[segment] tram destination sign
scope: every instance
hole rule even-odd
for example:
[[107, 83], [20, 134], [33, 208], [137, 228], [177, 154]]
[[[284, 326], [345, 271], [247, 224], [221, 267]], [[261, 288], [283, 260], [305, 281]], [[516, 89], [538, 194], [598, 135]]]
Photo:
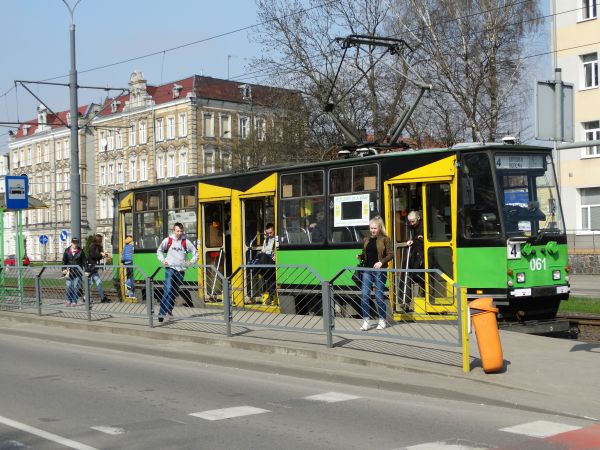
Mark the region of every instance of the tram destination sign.
[[497, 169], [502, 170], [536, 169], [544, 169], [544, 155], [528, 155], [506, 154], [495, 155], [495, 164]]

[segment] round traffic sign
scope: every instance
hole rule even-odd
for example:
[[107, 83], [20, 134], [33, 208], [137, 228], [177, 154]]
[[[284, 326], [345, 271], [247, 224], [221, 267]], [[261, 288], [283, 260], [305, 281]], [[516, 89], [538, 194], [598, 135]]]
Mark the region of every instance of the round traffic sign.
[[60, 240], [62, 241], [66, 241], [68, 237], [68, 231], [66, 230], [62, 230], [60, 233]]
[[48, 243], [49, 239], [47, 235], [41, 235], [39, 238], [39, 240], [40, 244], [45, 245]]

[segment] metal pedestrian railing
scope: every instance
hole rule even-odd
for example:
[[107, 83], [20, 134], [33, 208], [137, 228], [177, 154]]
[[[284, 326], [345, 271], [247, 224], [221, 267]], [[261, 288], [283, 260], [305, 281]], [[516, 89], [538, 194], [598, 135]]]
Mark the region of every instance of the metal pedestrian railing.
[[227, 336], [245, 333], [249, 329], [262, 329], [306, 332], [325, 336], [325, 345], [334, 347], [334, 336], [339, 342], [350, 337], [371, 340], [375, 348], [392, 339], [417, 344], [461, 348], [464, 371], [469, 368], [466, 295], [450, 278], [438, 269], [424, 270], [377, 269], [345, 267], [328, 281], [307, 265], [241, 265], [227, 278], [212, 265], [194, 265], [182, 270], [161, 266], [148, 275], [135, 265], [98, 266], [93, 273], [83, 272], [78, 266], [8, 267], [0, 266], [0, 309], [17, 310], [93, 321], [122, 318], [152, 327], [192, 322], [219, 324]]
[[567, 230], [567, 238], [568, 250], [570, 254], [595, 254], [600, 253], [600, 230], [594, 229], [590, 230]]

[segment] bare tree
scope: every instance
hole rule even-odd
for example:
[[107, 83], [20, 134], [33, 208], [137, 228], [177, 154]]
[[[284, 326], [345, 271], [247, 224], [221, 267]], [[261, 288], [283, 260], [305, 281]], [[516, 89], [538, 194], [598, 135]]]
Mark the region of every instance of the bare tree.
[[397, 116], [399, 108], [403, 106], [403, 91], [406, 81], [404, 61], [396, 56], [383, 56], [387, 63], [395, 67], [396, 72], [375, 64], [382, 55], [382, 49], [374, 47], [347, 50], [351, 60], [337, 71], [344, 50], [334, 39], [352, 34], [370, 36], [384, 35], [390, 16], [391, 1], [385, 0], [339, 0], [335, 2], [325, 2], [321, 0], [256, 0], [259, 17], [263, 25], [253, 35], [253, 39], [263, 45], [264, 55], [255, 61], [255, 67], [259, 68], [280, 86], [291, 87], [300, 91], [305, 95], [305, 101], [311, 112], [309, 127], [313, 131], [311, 145], [319, 148], [322, 155], [326, 155], [331, 148], [342, 140], [340, 134], [322, 114], [323, 106], [337, 73], [336, 86], [331, 96], [337, 108], [333, 111], [341, 121], [353, 129], [353, 133], [365, 137], [369, 135], [382, 142]]
[[[399, 10], [396, 30], [411, 42], [420, 56], [419, 70], [424, 77], [432, 81], [434, 90], [426, 106], [437, 116], [441, 125], [442, 138], [450, 140], [460, 135], [459, 129], [465, 124], [471, 131], [471, 139], [475, 141], [493, 141], [500, 126], [511, 127], [513, 121], [519, 121], [523, 106], [521, 99], [522, 91], [520, 84], [527, 67], [521, 58], [526, 42], [537, 31], [539, 10], [538, 1], [508, 0], [403, 0], [398, 2]], [[459, 128], [451, 124], [455, 120]], [[461, 114], [457, 116], [457, 107]]]

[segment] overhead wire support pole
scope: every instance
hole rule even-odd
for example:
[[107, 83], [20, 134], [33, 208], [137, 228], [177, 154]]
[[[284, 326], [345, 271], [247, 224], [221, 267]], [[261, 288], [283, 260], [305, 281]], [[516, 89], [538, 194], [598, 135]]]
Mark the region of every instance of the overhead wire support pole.
[[79, 161], [78, 118], [77, 76], [76, 61], [75, 31], [74, 12], [81, 0], [77, 0], [72, 8], [65, 0], [62, 0], [70, 12], [71, 20], [69, 29], [70, 39], [70, 78], [69, 82], [70, 98], [70, 110], [71, 150], [71, 167], [70, 180], [71, 202], [71, 225], [72, 237], [77, 237], [82, 239], [81, 232], [81, 185]]

